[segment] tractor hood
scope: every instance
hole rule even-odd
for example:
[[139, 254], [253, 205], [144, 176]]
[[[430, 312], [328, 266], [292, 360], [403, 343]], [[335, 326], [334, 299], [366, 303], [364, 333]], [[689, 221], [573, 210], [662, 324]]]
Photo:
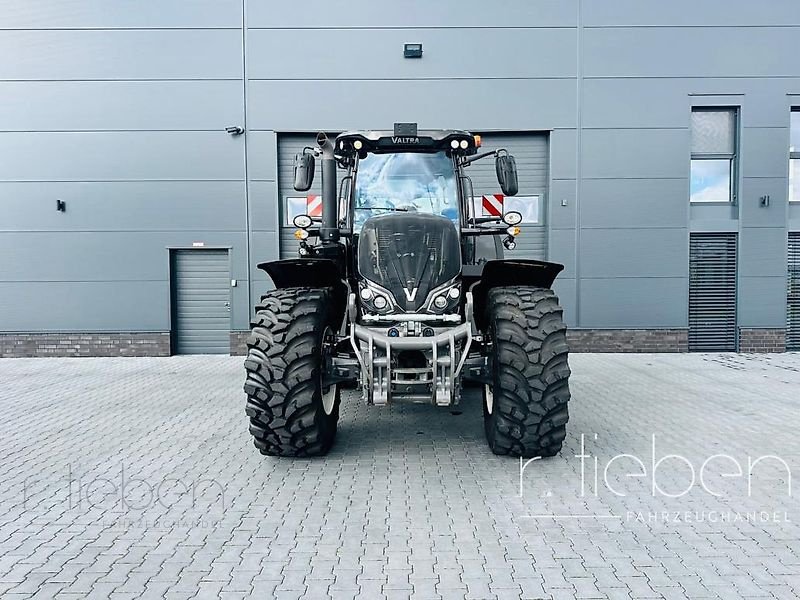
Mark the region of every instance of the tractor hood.
[[459, 236], [454, 223], [448, 218], [432, 214], [410, 212], [379, 215], [368, 219], [363, 226], [358, 241], [358, 265], [360, 276], [382, 287], [391, 292], [398, 307], [405, 312], [415, 312], [424, 306], [431, 291], [456, 277], [461, 271], [461, 262]]

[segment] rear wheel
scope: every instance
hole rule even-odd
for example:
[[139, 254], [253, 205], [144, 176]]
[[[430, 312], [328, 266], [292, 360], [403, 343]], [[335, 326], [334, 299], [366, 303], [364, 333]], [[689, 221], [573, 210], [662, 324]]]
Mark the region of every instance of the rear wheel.
[[250, 431], [261, 454], [277, 456], [314, 456], [326, 454], [333, 443], [336, 434], [340, 398], [338, 385], [323, 386], [323, 377], [330, 359], [330, 351], [333, 334], [333, 317], [330, 313], [330, 298], [327, 290], [308, 288], [288, 288], [273, 291], [263, 296], [251, 325], [251, 334], [247, 340], [248, 354], [245, 361], [246, 377], [244, 388], [247, 395], [246, 413], [250, 418]]
[[483, 386], [485, 436], [491, 449], [496, 454], [527, 457], [548, 457], [558, 453], [565, 438], [568, 417], [569, 385], [568, 349], [561, 308], [552, 290], [539, 288], [517, 286], [490, 289], [487, 306], [488, 336], [491, 347], [489, 355], [490, 384]]

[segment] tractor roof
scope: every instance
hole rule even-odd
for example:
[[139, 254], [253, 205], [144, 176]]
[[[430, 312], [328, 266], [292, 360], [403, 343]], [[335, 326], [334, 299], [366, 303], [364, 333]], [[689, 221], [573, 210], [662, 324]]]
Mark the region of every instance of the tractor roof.
[[[386, 130], [347, 131], [337, 136], [335, 144], [335, 155], [340, 156], [351, 156], [357, 154], [363, 156], [367, 153], [418, 152], [432, 152], [443, 151], [453, 152], [463, 155], [476, 154], [478, 145], [474, 136], [467, 131], [438, 129], [434, 130], [418, 130], [414, 127], [405, 130], [396, 126], [394, 131]], [[452, 147], [455, 141], [456, 147]]]

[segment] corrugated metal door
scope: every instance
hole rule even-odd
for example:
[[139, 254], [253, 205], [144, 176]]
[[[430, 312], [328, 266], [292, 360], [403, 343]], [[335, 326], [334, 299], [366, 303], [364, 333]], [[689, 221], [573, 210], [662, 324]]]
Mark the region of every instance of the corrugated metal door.
[[[517, 249], [506, 253], [508, 257], [546, 259], [547, 251], [547, 233], [545, 223], [545, 209], [547, 205], [548, 159], [547, 134], [506, 134], [490, 133], [482, 135], [482, 149], [506, 148], [516, 159], [519, 177], [519, 202], [536, 204], [527, 213], [538, 215], [538, 223], [523, 223], [523, 233], [517, 239]], [[298, 244], [293, 235], [295, 228], [288, 222], [286, 214], [286, 198], [302, 198], [309, 194], [321, 194], [321, 171], [317, 168], [314, 184], [309, 192], [296, 192], [293, 188], [293, 169], [294, 157], [306, 146], [314, 146], [315, 134], [280, 134], [278, 141], [278, 186], [281, 209], [280, 258], [296, 258]], [[487, 158], [475, 163], [465, 170], [472, 181], [475, 195], [500, 193], [493, 158]]]
[[735, 351], [737, 347], [736, 304], [736, 277], [737, 237], [735, 233], [699, 233], [690, 235], [689, 325], [689, 351]]
[[227, 250], [204, 250], [175, 250], [171, 252], [172, 322], [172, 338], [173, 352], [177, 354], [230, 354], [230, 270]]
[[[530, 258], [543, 260], [547, 258], [547, 234], [545, 209], [547, 205], [548, 163], [548, 138], [546, 134], [512, 134], [482, 133], [482, 150], [490, 150], [504, 148], [515, 157], [519, 180], [519, 192], [515, 198], [506, 199], [507, 208], [517, 208], [511, 203], [521, 203], [519, 207], [524, 214], [537, 217], [537, 223], [523, 222], [521, 235], [516, 238], [517, 247], [512, 251], [504, 251], [506, 258]], [[501, 193], [496, 174], [494, 158], [488, 157], [472, 164], [464, 170], [472, 181], [475, 196]]]
[[788, 259], [788, 282], [787, 315], [786, 348], [792, 350], [800, 350], [800, 232], [789, 232]]
[[[304, 147], [315, 145], [316, 134], [280, 134], [278, 140], [278, 189], [280, 201], [280, 258], [297, 258], [298, 242], [294, 237], [295, 227], [288, 221], [286, 209], [287, 198], [301, 198], [311, 195], [321, 195], [321, 186], [322, 176], [319, 161], [316, 167], [314, 182], [312, 188], [307, 192], [296, 192], [293, 187], [293, 168], [295, 155], [301, 152]], [[336, 133], [327, 133], [331, 139], [335, 138]], [[338, 171], [338, 177], [342, 178], [342, 171]]]

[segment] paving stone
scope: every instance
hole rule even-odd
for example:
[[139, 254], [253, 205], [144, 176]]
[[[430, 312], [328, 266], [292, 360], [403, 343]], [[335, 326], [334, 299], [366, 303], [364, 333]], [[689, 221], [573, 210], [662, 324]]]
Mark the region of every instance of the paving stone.
[[[799, 598], [800, 588], [800, 512], [780, 484], [785, 473], [764, 461], [753, 474], [753, 493], [748, 495], [746, 478], [719, 477], [731, 464], [718, 463], [705, 474], [719, 498], [706, 493], [697, 482], [679, 499], [652, 492], [653, 436], [657, 459], [672, 454], [687, 458], [697, 473], [707, 458], [724, 453], [747, 467], [747, 456], [800, 456], [796, 391], [800, 386], [800, 355], [671, 354], [667, 355], [576, 355], [571, 356], [573, 398], [567, 440], [560, 456], [527, 464], [520, 481], [520, 461], [492, 455], [485, 445], [479, 396], [468, 388], [457, 414], [425, 406], [399, 404], [381, 409], [362, 406], [355, 392], [344, 392], [337, 443], [326, 458], [310, 460], [264, 458], [252, 448], [243, 413], [241, 357], [197, 357], [78, 359], [5, 359], [0, 362], [0, 456], [16, 457], [0, 463], [0, 596], [7, 598], [227, 598], [550, 598], [666, 598]], [[657, 483], [664, 491], [686, 488], [687, 463], [673, 457], [659, 463]], [[710, 511], [730, 516], [761, 511], [788, 511], [789, 522], [712, 520]], [[86, 493], [120, 488], [122, 474], [127, 504]], [[640, 457], [649, 476], [630, 477], [639, 467], [630, 457]], [[40, 420], [43, 389], [48, 397], [48, 420]], [[580, 453], [588, 454], [582, 479]], [[72, 499], [62, 485], [72, 480]], [[27, 499], [19, 502], [27, 478]]]

